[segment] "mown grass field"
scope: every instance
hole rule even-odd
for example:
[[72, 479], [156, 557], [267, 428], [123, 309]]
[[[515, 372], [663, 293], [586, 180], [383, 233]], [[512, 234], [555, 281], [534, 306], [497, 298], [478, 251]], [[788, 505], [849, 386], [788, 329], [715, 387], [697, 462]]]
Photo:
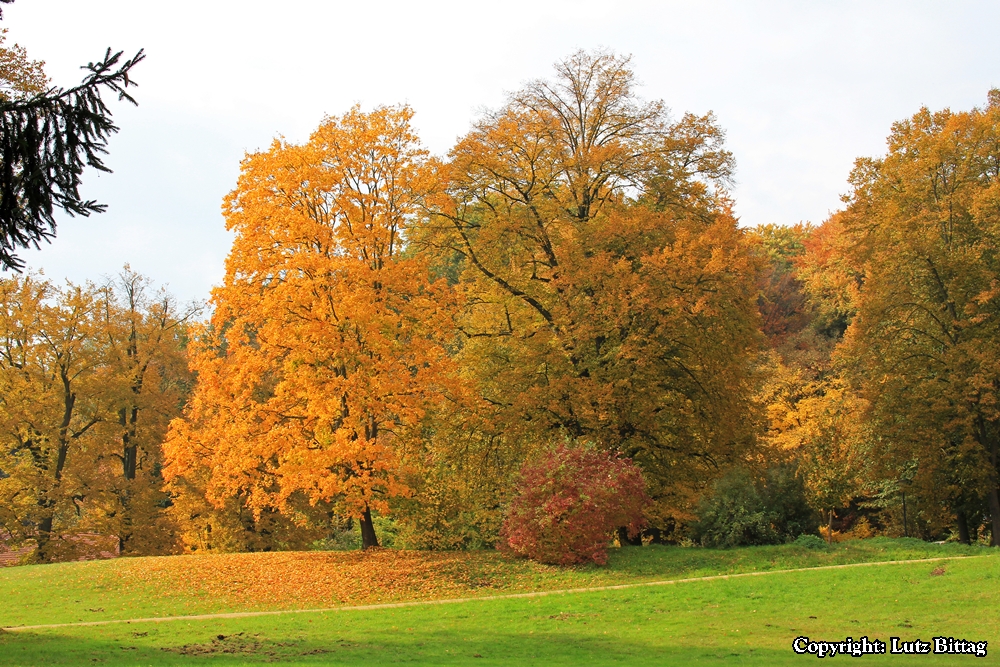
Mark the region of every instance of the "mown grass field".
[[798, 635], [835, 640], [848, 636], [929, 638], [938, 634], [991, 642], [990, 656], [866, 656], [865, 663], [996, 664], [1000, 659], [1000, 557], [984, 549], [879, 538], [815, 550], [792, 546], [720, 550], [649, 547], [615, 550], [607, 568], [558, 569], [505, 559], [496, 553], [428, 554], [403, 552], [264, 554], [136, 559], [10, 568], [0, 571], [0, 627], [215, 612], [305, 608], [477, 596], [874, 561], [948, 557], [946, 561], [831, 569], [532, 598], [501, 599], [371, 610], [350, 610], [255, 617], [83, 626], [0, 633], [0, 665], [478, 664], [797, 664], [817, 658], [793, 654], [790, 643]]

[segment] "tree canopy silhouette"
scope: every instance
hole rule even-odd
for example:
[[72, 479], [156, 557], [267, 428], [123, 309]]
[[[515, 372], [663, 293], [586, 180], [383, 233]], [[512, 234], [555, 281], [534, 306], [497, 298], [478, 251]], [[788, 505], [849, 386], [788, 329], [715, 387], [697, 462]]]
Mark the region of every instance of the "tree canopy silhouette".
[[54, 237], [56, 226], [54, 212], [58, 207], [71, 215], [89, 216], [92, 212], [102, 212], [107, 207], [94, 201], [81, 199], [79, 188], [84, 168], [89, 166], [101, 171], [110, 172], [102, 160], [109, 136], [120, 129], [112, 123], [112, 115], [101, 94], [108, 91], [118, 94], [118, 99], [137, 104], [126, 88], [136, 85], [130, 77], [131, 69], [146, 56], [141, 49], [133, 58], [122, 61], [122, 52], [113, 53], [109, 48], [103, 59], [83, 67], [90, 72], [78, 86], [68, 89], [54, 87], [30, 96], [0, 100], [0, 268], [20, 271], [25, 263], [14, 254], [18, 248], [39, 247], [39, 242]]

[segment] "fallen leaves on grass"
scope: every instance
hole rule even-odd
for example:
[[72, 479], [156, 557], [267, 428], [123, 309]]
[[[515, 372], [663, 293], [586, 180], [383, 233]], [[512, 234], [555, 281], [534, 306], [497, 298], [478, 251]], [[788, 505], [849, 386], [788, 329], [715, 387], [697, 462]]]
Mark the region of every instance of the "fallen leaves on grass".
[[521, 560], [512, 560], [494, 552], [427, 552], [384, 550], [371, 550], [363, 552], [276, 552], [249, 554], [214, 554], [121, 560], [112, 573], [118, 591], [127, 586], [141, 588], [164, 599], [176, 596], [189, 600], [193, 597], [206, 602], [205, 606], [250, 609], [311, 608], [473, 596], [511, 590], [533, 590], [541, 577], [551, 586], [553, 579], [568, 571]]

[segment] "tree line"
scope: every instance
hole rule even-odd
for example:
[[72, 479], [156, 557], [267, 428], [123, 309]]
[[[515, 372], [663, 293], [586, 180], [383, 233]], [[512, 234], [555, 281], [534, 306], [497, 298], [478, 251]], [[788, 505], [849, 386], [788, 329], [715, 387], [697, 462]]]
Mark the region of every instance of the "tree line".
[[[828, 529], [847, 530], [858, 515], [887, 533], [968, 541], [1000, 535], [998, 488], [997, 233], [1000, 216], [1000, 93], [991, 92], [986, 108], [960, 113], [923, 111], [893, 126], [885, 158], [857, 160], [844, 208], [820, 225], [740, 227], [730, 194], [735, 163], [713, 114], [672, 116], [663, 103], [639, 99], [628, 59], [608, 52], [578, 52], [557, 64], [554, 78], [530, 82], [477, 121], [444, 158], [431, 156], [419, 143], [408, 106], [355, 109], [325, 120], [302, 145], [280, 140], [244, 159], [237, 186], [224, 202], [226, 225], [235, 235], [223, 283], [213, 291], [210, 318], [203, 323], [129, 270], [108, 285], [58, 288], [36, 276], [3, 279], [0, 429], [4, 529], [10, 536], [38, 540], [40, 558], [55, 558], [54, 537], [86, 529], [119, 536], [124, 553], [304, 548], [358, 523], [364, 547], [379, 545], [378, 517], [392, 517], [401, 544], [422, 548], [474, 548], [496, 544], [523, 465], [565, 447], [592, 447], [631, 459], [646, 480], [645, 540], [684, 541], [706, 523], [714, 499], [753, 486], [798, 517], [822, 514]], [[770, 519], [767, 539], [793, 539], [810, 521]]]
[[162, 443], [170, 420], [179, 414], [193, 381], [184, 352], [188, 322], [197, 311], [180, 309], [168, 293], [154, 291], [147, 280], [127, 268], [115, 279], [102, 286], [57, 286], [37, 275], [0, 279], [0, 438], [4, 444], [0, 459], [0, 524], [8, 540], [36, 542], [38, 559], [53, 560], [75, 557], [81, 545], [71, 538], [83, 531], [116, 537], [123, 553], [157, 553], [174, 549], [175, 529], [162, 510], [170, 504], [162, 479]]

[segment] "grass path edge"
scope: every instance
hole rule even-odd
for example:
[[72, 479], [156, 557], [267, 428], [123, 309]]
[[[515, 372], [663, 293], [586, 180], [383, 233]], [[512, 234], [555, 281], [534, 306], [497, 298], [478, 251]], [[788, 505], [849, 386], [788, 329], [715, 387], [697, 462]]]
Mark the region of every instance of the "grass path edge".
[[973, 556], [943, 556], [930, 558], [864, 562], [797, 568], [714, 575], [676, 579], [598, 586], [484, 596], [427, 600], [322, 608], [218, 613], [125, 619], [116, 619], [49, 624], [5, 626], [0, 629], [8, 632], [139, 623], [161, 623], [165, 622], [258, 617], [291, 614], [378, 610], [432, 605], [453, 604], [481, 601], [538, 597], [672, 585], [694, 582], [720, 580], [791, 573], [861, 567], [935, 562], [953, 560], [964, 560], [991, 557], [985, 554]]

